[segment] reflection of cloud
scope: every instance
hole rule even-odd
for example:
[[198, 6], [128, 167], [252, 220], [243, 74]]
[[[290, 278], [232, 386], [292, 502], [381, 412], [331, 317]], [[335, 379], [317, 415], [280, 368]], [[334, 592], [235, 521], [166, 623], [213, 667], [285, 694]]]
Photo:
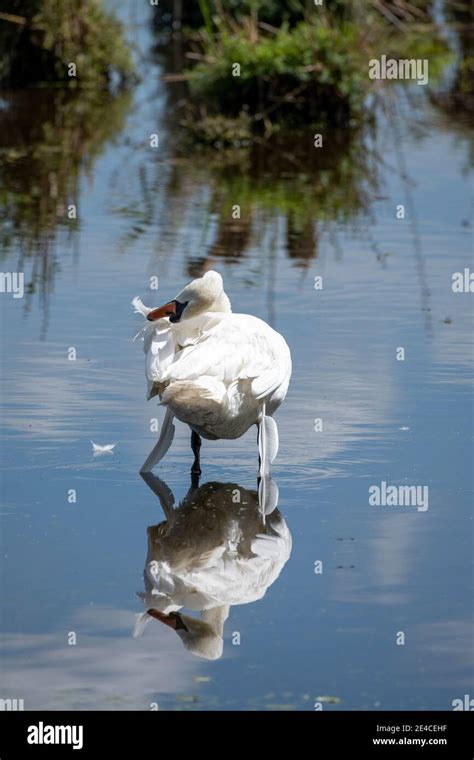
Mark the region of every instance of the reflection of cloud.
[[[154, 441], [150, 433], [143, 437], [152, 416], [162, 420], [163, 413], [154, 402], [146, 403], [142, 358], [138, 346], [130, 341], [122, 349], [119, 369], [115, 369], [117, 359], [107, 353], [99, 359], [67, 361], [64, 346], [50, 345], [48, 355], [37, 344], [24, 344], [22, 357], [6, 368], [4, 384], [8, 391], [3, 416], [5, 426], [21, 434], [59, 444], [81, 437], [110, 436], [109, 440], [123, 440], [123, 428], [114, 427], [117, 421], [126, 419], [130, 426], [126, 434], [136, 441], [137, 465], [144, 459]], [[312, 355], [304, 357], [305, 365], [301, 365], [298, 349], [305, 341], [298, 341], [294, 347], [295, 369], [289, 396], [277, 413], [276, 418], [280, 433], [281, 446], [276, 465], [295, 465], [294, 477], [299, 479], [299, 467], [304, 480], [308, 479], [307, 465], [311, 462], [327, 463], [354, 441], [378, 435], [377, 429], [390, 415], [396, 388], [391, 366], [368, 358], [361, 364], [358, 349], [336, 350], [323, 346], [320, 352], [325, 361], [316, 363]], [[234, 466], [236, 451], [241, 458], [249, 455], [256, 462], [257, 454], [253, 429], [240, 440], [206, 444], [206, 448], [220, 463]], [[179, 430], [165, 464], [178, 454], [183, 454], [187, 461], [190, 456], [189, 437], [184, 425], [179, 425]], [[323, 417], [324, 433], [313, 432], [314, 417]], [[327, 464], [322, 464], [328, 474]]]
[[82, 609], [69, 628], [77, 633], [77, 646], [67, 645], [67, 631], [42, 634], [2, 634], [0, 639], [4, 653], [2, 665], [2, 697], [25, 699], [25, 709], [88, 709], [100, 710], [113, 709], [150, 709], [150, 702], [159, 702], [159, 693], [172, 694], [191, 689], [193, 675], [201, 672], [202, 666], [195, 658], [183, 651], [181, 644], [170, 630], [156, 626], [152, 636], [146, 636], [139, 642], [131, 638], [133, 614], [127, 611], [96, 607]]
[[377, 527], [377, 535], [365, 539], [362, 551], [359, 542], [350, 545], [351, 552], [346, 562], [359, 562], [362, 554], [370, 559], [370, 567], [373, 578], [372, 583], [368, 584], [366, 575], [356, 570], [349, 573], [335, 573], [333, 583], [333, 594], [335, 599], [344, 602], [384, 605], [405, 604], [409, 603], [413, 595], [413, 587], [407, 583], [411, 570], [411, 558], [416, 556], [416, 547], [419, 543], [419, 533], [425, 529], [425, 523], [418, 513], [410, 514], [403, 513], [394, 515], [387, 512]]
[[[427, 672], [438, 686], [448, 685], [452, 684], [456, 693], [453, 692], [452, 698], [462, 698], [463, 694], [458, 693], [460, 688], [470, 689], [472, 696], [474, 660], [474, 635], [471, 620], [448, 620], [418, 624], [410, 635], [414, 644], [423, 652], [432, 653], [437, 657], [426, 658], [426, 666]], [[452, 709], [450, 704], [440, 709]]]
[[67, 440], [82, 434], [84, 428], [91, 430], [91, 420], [104, 417], [108, 413], [111, 417], [122, 407], [122, 414], [126, 414], [127, 370], [122, 370], [119, 385], [112, 371], [104, 371], [97, 366], [97, 361], [80, 359], [68, 362], [63, 345], [59, 356], [59, 349], [53, 349], [54, 353], [46, 356], [38, 353], [38, 344], [23, 344], [25, 355], [16, 358], [14, 364], [6, 369], [5, 386], [8, 390], [8, 402], [2, 414], [5, 425], [18, 432], [51, 440]]
[[[282, 445], [276, 464], [307, 465], [309, 461], [321, 462], [326, 470], [328, 461], [333, 460], [353, 444], [362, 440], [377, 439], [380, 435], [380, 427], [390, 423], [397, 393], [397, 384], [392, 365], [368, 358], [361, 363], [359, 349], [332, 351], [324, 347], [324, 360], [303, 378], [297, 376], [282, 409], [277, 412], [276, 418], [278, 423]], [[323, 432], [314, 432], [314, 421], [317, 417], [323, 420]], [[344, 474], [343, 469], [334, 461], [335, 466]], [[306, 479], [308, 474], [306, 467], [304, 471]]]

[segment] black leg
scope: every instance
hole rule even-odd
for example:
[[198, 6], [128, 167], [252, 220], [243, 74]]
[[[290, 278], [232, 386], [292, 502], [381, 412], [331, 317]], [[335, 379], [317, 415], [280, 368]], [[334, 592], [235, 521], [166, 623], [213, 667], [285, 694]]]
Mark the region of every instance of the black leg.
[[260, 474], [261, 465], [261, 461], [259, 444], [260, 430], [258, 423], [257, 425], [257, 448], [259, 453], [258, 456], [258, 470]]
[[195, 457], [193, 465], [191, 469], [191, 474], [197, 476], [201, 475], [200, 462], [200, 456], [201, 440], [199, 435], [194, 431], [192, 431], [191, 436], [191, 447]]

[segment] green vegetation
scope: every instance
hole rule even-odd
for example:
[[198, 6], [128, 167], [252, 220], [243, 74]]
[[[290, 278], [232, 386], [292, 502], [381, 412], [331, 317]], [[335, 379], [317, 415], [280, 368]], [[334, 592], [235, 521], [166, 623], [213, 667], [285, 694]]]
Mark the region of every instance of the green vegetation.
[[399, 0], [395, 2], [369, 2], [365, 0], [323, 0], [321, 6], [315, 6], [314, 0], [208, 0], [185, 3], [180, 0], [160, 0], [159, 5], [154, 7], [155, 19], [155, 27], [160, 30], [183, 27], [195, 29], [202, 27], [204, 22], [208, 23], [214, 16], [234, 19], [238, 25], [251, 16], [263, 23], [278, 26], [286, 23], [292, 26], [304, 20], [311, 20], [315, 13], [329, 12], [335, 20], [349, 20], [357, 17], [362, 20], [373, 11], [383, 15], [393, 23], [416, 20], [425, 20], [432, 6], [432, 0]]
[[[124, 85], [133, 75], [132, 59], [120, 26], [114, 17], [104, 11], [99, 0], [12, 0], [8, 5], [8, 12], [0, 12], [0, 80], [4, 86], [17, 87], [48, 83], [71, 87], [110, 88], [113, 84]], [[72, 63], [76, 65], [76, 76], [69, 76], [68, 66]]]
[[[344, 119], [349, 120], [360, 104], [365, 94], [363, 64], [358, 53], [353, 27], [348, 25], [337, 29], [325, 22], [313, 26], [303, 22], [291, 29], [285, 25], [270, 35], [261, 35], [253, 42], [246, 32], [231, 32], [224, 28], [216, 39], [211, 38], [206, 47], [206, 60], [197, 64], [189, 73], [190, 92], [198, 98], [206, 98], [206, 102], [216, 110], [232, 115], [243, 106], [250, 113], [253, 122], [271, 122], [272, 112], [278, 111], [279, 123], [283, 119], [287, 124], [320, 118], [338, 123]], [[233, 66], [236, 61], [240, 68], [239, 76], [233, 76]]]
[[187, 61], [180, 71], [189, 87], [181, 121], [196, 141], [231, 145], [263, 134], [267, 137], [276, 131], [306, 126], [354, 127], [368, 119], [367, 95], [379, 89], [381, 83], [368, 77], [368, 62], [384, 53], [395, 58], [430, 58], [430, 82], [436, 80], [449, 58], [449, 51], [429, 16], [431, 0], [364, 0], [349, 2], [326, 0], [319, 6], [308, 0], [248, 0], [223, 3], [219, 0], [201, 0], [186, 11], [182, 5], [169, 0], [157, 13], [170, 27], [183, 26]]

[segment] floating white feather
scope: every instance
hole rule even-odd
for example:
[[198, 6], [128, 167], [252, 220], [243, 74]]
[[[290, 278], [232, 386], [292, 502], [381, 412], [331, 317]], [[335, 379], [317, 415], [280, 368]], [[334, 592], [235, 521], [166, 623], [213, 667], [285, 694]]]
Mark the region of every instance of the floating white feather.
[[97, 444], [91, 440], [92, 447], [94, 455], [113, 453], [113, 449], [114, 449], [117, 443], [103, 445]]

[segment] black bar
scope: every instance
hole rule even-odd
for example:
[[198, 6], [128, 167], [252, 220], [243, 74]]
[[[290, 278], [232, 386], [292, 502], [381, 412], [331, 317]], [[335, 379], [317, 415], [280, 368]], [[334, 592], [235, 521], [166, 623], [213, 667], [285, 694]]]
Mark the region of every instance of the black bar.
[[[283, 755], [287, 746], [292, 752], [307, 754], [303, 747], [313, 748], [312, 755], [327, 758], [342, 752], [339, 757], [393, 757], [401, 755], [420, 758], [451, 758], [455, 760], [472, 760], [474, 753], [473, 715], [469, 712], [343, 712], [210, 712], [163, 711], [125, 712], [41, 712], [0, 712], [0, 760], [14, 760], [25, 757], [97, 757], [132, 750], [127, 756], [133, 758], [157, 756], [170, 749], [178, 756], [187, 746], [201, 752], [226, 756], [231, 748], [243, 755], [254, 754], [260, 745], [265, 751], [276, 746]], [[45, 744], [50, 738], [71, 743]], [[28, 737], [32, 740], [43, 740], [42, 744], [28, 743]]]

